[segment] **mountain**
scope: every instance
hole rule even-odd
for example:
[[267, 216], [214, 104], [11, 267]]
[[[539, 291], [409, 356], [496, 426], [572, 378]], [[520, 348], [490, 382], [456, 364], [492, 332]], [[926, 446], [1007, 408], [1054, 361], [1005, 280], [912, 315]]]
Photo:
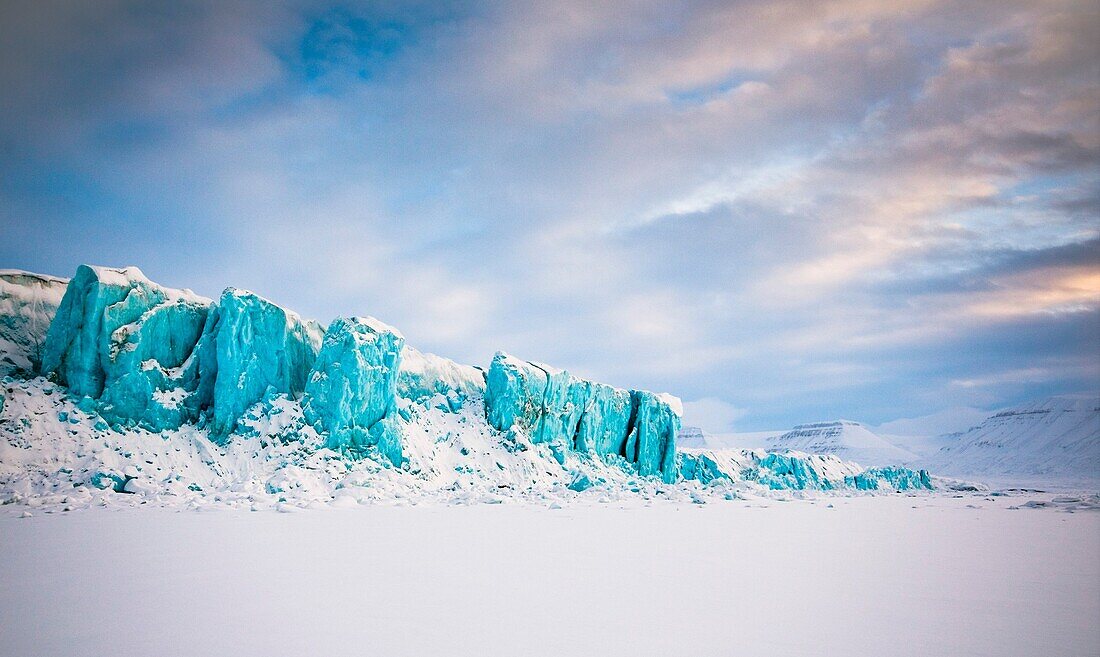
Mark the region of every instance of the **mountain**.
[[694, 448], [704, 448], [708, 446], [707, 437], [703, 430], [699, 427], [689, 426], [682, 427], [677, 436], [677, 444], [679, 447]]
[[916, 455], [895, 445], [858, 422], [846, 420], [837, 420], [797, 425], [783, 434], [766, 439], [764, 447], [775, 450], [786, 449], [818, 454], [830, 454], [866, 465], [896, 465], [918, 459]]
[[848, 420], [837, 420], [796, 425], [789, 430], [712, 434], [693, 427], [686, 427], [681, 431], [679, 441], [681, 446], [692, 448], [706, 448], [714, 450], [745, 450], [790, 451], [823, 455], [834, 455], [843, 460], [852, 461], [868, 466], [897, 465], [917, 460], [919, 455], [894, 443], [892, 439], [879, 435], [861, 423]]
[[998, 412], [969, 430], [940, 438], [946, 443], [936, 454], [920, 461], [922, 467], [932, 468], [938, 474], [984, 478], [1025, 483], [1100, 483], [1100, 397], [1084, 397], [1055, 397], [1025, 404]]

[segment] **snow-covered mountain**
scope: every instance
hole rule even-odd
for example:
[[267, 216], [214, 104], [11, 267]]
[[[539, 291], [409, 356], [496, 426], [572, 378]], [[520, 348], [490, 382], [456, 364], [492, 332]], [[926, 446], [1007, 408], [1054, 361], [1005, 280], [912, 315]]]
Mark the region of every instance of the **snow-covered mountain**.
[[693, 448], [704, 448], [708, 446], [706, 434], [700, 427], [690, 426], [683, 426], [679, 432], [677, 438], [677, 444], [680, 447]]
[[1049, 482], [1086, 483], [1100, 481], [1100, 397], [1055, 397], [1025, 404], [996, 413], [977, 426], [959, 434], [941, 437], [945, 444], [937, 453], [918, 462], [924, 467], [934, 468], [937, 473], [997, 480], [1044, 483]]
[[787, 449], [819, 454], [832, 454], [846, 460], [850, 460], [869, 465], [896, 465], [915, 460], [916, 455], [895, 445], [858, 422], [847, 420], [801, 424], [782, 434], [765, 440], [765, 446], [770, 449]]
[[790, 450], [812, 454], [833, 455], [841, 459], [872, 466], [897, 465], [917, 460], [917, 454], [894, 443], [891, 438], [879, 435], [861, 423], [848, 420], [837, 420], [800, 424], [788, 430], [712, 434], [693, 427], [685, 427], [680, 434], [681, 446], [725, 450], [745, 450], [762, 449], [770, 451]]

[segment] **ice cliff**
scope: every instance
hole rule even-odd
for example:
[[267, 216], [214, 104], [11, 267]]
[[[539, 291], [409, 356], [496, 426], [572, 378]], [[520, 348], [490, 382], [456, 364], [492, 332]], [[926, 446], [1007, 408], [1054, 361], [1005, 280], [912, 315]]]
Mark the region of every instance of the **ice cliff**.
[[396, 467], [404, 463], [399, 399], [455, 412], [476, 397], [483, 404], [489, 424], [529, 442], [631, 464], [641, 474], [672, 482], [676, 479], [675, 442], [680, 417], [669, 397], [643, 391], [626, 391], [575, 377], [567, 372], [498, 353], [486, 374], [409, 348], [408, 367], [402, 368], [405, 338], [396, 330], [373, 318], [337, 318], [327, 330], [253, 293], [228, 287], [216, 302], [183, 290], [167, 289], [148, 280], [140, 270], [81, 266], [69, 285], [46, 336], [40, 372], [66, 386], [73, 396], [90, 401], [109, 424], [165, 431], [193, 422], [208, 428], [213, 441], [223, 444], [232, 439], [242, 417], [254, 405], [282, 394], [301, 403], [305, 421], [326, 436], [327, 447], [353, 457], [375, 450]]
[[99, 400], [100, 413], [108, 420], [119, 425], [140, 424], [154, 430], [174, 428], [197, 418], [198, 409], [190, 400], [199, 383], [196, 361], [191, 358], [211, 308], [210, 300], [185, 291], [164, 288], [148, 280], [137, 268], [117, 269], [81, 266], [72, 278], [46, 336], [40, 371], [65, 385], [74, 396]]
[[282, 393], [297, 396], [304, 391], [320, 349], [323, 333], [322, 327], [316, 321], [308, 321], [251, 292], [229, 288], [223, 292], [202, 333], [202, 342], [197, 346], [202, 377], [207, 383], [212, 380], [212, 397], [202, 396], [198, 402], [199, 407], [212, 406], [213, 432], [220, 437], [225, 437], [233, 431], [244, 411], [267, 396]]
[[504, 432], [517, 428], [526, 432], [534, 443], [553, 443], [578, 452], [598, 455], [603, 458], [620, 458], [637, 466], [640, 474], [658, 476], [670, 483], [676, 480], [675, 439], [680, 426], [680, 416], [667, 399], [646, 391], [628, 391], [578, 378], [568, 372], [537, 363], [523, 361], [499, 351], [493, 359], [488, 372], [485, 398], [488, 420], [493, 427]]
[[70, 281], [20, 273], [0, 277], [0, 322], [9, 369], [0, 400], [0, 492], [20, 496], [64, 481], [79, 489], [191, 497], [213, 490], [250, 499], [330, 499], [341, 489], [361, 496], [447, 495], [462, 499], [533, 495], [535, 491], [580, 495], [595, 491], [683, 496], [682, 486], [726, 497], [745, 485], [764, 490], [898, 490], [931, 486], [926, 473], [868, 470], [838, 459], [797, 453], [677, 451], [682, 411], [675, 396], [609, 386], [499, 352], [485, 370], [415, 350], [396, 329], [370, 317], [340, 317], [325, 328], [249, 291], [227, 288], [216, 300], [155, 284], [137, 269], [81, 266]]
[[61, 278], [14, 270], [0, 270], [0, 376], [11, 374], [31, 375], [39, 370], [46, 333], [65, 292], [68, 280]]
[[315, 365], [306, 384], [303, 405], [306, 419], [329, 436], [328, 444], [332, 448], [354, 451], [375, 445], [393, 465], [400, 466], [403, 461], [399, 427], [394, 420], [398, 375], [404, 338], [398, 331], [372, 318], [353, 317], [336, 319], [327, 330]]
[[770, 490], [831, 490], [850, 489], [874, 491], [934, 490], [932, 479], [926, 470], [917, 471], [897, 466], [865, 468], [855, 463], [843, 460], [831, 454], [812, 454], [790, 450], [779, 451], [726, 449], [722, 450], [686, 449], [678, 454], [680, 473], [684, 480], [695, 480], [705, 484], [726, 480], [740, 480], [754, 483]]

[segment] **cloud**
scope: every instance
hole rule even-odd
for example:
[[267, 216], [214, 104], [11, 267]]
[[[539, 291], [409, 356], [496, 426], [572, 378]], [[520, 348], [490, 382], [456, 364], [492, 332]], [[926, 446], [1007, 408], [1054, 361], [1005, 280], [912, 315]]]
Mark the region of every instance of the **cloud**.
[[697, 400], [684, 402], [684, 426], [697, 426], [710, 433], [726, 433], [734, 431], [735, 422], [746, 414], [745, 409], [740, 409], [722, 400], [715, 398], [705, 398]]
[[[319, 1], [252, 8], [202, 1], [155, 8], [130, 3], [5, 5], [0, 14], [0, 226], [4, 264], [65, 274], [82, 261], [141, 265], [152, 277], [214, 296], [226, 283], [250, 287], [309, 315], [374, 314], [399, 327], [421, 348], [484, 365], [498, 347], [623, 386], [658, 389], [747, 411], [738, 424], [758, 429], [841, 415], [872, 421], [923, 415], [961, 402], [988, 407], [1094, 384], [1097, 370], [1097, 257], [1100, 169], [1096, 33], [1100, 14], [1092, 2], [821, 2], [542, 3], [530, 6], [403, 3], [350, 7]], [[1005, 373], [1041, 371], [1030, 383]]]

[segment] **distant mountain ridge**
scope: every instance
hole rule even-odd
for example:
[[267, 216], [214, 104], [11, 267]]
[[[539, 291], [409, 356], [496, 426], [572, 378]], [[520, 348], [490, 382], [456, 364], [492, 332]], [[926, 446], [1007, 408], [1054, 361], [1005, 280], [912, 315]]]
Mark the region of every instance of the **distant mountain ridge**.
[[942, 437], [946, 444], [937, 452], [918, 462], [923, 466], [948, 475], [1043, 481], [1100, 482], [1100, 397], [1063, 396], [1034, 401], [995, 413], [980, 424], [964, 432]]
[[695, 427], [687, 427], [681, 432], [680, 444], [686, 447], [708, 447], [714, 449], [751, 449], [760, 448], [770, 451], [782, 451], [789, 450], [820, 455], [834, 455], [843, 460], [852, 461], [868, 466], [898, 465], [918, 459], [917, 455], [876, 434], [860, 422], [841, 419], [800, 424], [787, 431], [779, 431], [733, 434], [709, 434]]
[[934, 436], [896, 436], [880, 434], [859, 422], [840, 420], [799, 424], [784, 433], [779, 431], [732, 434], [711, 434], [692, 427], [686, 429], [685, 446], [718, 449], [765, 449], [771, 451], [793, 450], [813, 454], [829, 454], [867, 466], [900, 465], [925, 469], [933, 474], [1009, 484], [1036, 485], [1094, 486], [1100, 484], [1100, 396], [1061, 396], [1038, 400], [994, 412], [968, 430]]
[[797, 425], [790, 430], [766, 441], [768, 449], [787, 449], [819, 454], [834, 454], [843, 459], [869, 465], [895, 465], [915, 460], [917, 456], [876, 434], [859, 422], [841, 419], [833, 421], [816, 422]]

